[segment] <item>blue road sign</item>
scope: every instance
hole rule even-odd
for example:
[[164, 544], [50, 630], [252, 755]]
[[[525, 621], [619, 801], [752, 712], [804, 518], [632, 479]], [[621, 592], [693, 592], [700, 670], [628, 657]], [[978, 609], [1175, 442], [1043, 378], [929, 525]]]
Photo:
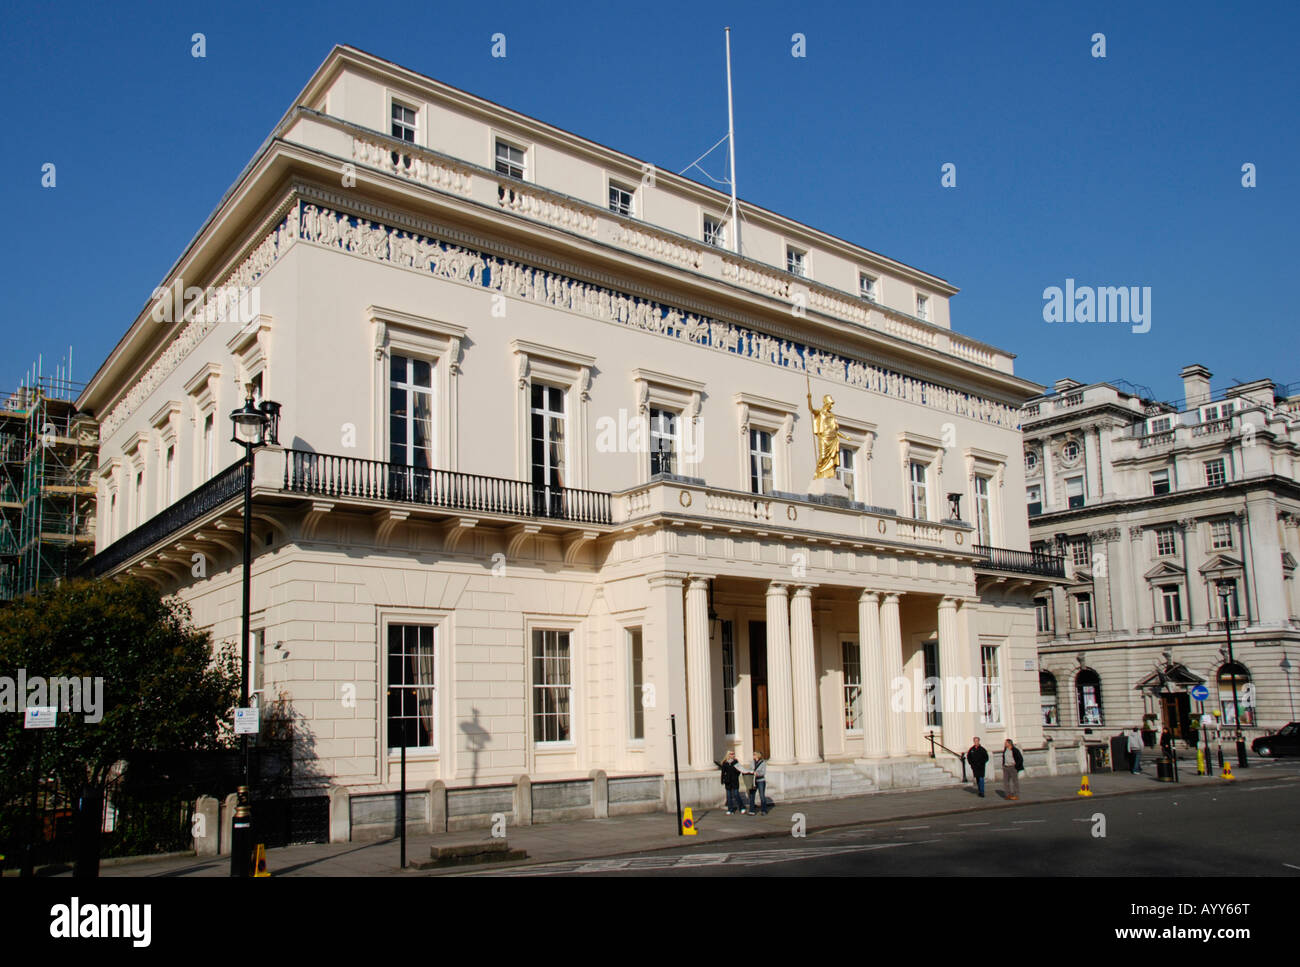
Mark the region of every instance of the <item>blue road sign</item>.
[[1209, 689], [1203, 684], [1197, 684], [1190, 691], [1191, 697], [1198, 701], [1206, 701], [1209, 697]]

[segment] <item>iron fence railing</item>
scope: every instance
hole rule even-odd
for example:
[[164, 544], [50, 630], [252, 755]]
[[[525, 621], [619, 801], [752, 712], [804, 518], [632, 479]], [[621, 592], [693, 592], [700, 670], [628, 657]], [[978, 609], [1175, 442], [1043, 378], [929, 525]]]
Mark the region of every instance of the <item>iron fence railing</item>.
[[992, 570], [1059, 578], [1065, 578], [1065, 564], [1064, 557], [1046, 554], [1038, 551], [1025, 551], [976, 544], [973, 550], [985, 558], [982, 566]]
[[611, 523], [611, 502], [609, 493], [562, 487], [540, 486], [528, 482], [290, 449], [287, 453], [284, 489], [289, 492], [328, 497], [372, 499], [499, 514], [507, 516], [553, 519], [580, 523], [603, 524]]
[[89, 560], [81, 570], [81, 575], [95, 577], [108, 572], [130, 558], [173, 535], [179, 530], [222, 505], [241, 496], [243, 487], [245, 458], [242, 458], [138, 527], [129, 532]]

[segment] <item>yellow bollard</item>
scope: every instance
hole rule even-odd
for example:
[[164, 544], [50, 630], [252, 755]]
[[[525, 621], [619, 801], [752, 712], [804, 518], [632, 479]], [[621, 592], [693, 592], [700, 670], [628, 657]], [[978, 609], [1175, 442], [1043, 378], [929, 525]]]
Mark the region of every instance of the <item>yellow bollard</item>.
[[1089, 782], [1089, 776], [1085, 773], [1081, 779], [1081, 786], [1077, 793], [1078, 796], [1082, 796], [1089, 797], [1093, 795]]
[[1235, 781], [1235, 777], [1232, 772], [1230, 762], [1225, 760], [1221, 777], [1225, 780], [1230, 781]]
[[693, 817], [693, 812], [691, 807], [685, 807], [682, 821], [682, 827], [684, 835], [689, 835], [693, 836], [698, 834]]

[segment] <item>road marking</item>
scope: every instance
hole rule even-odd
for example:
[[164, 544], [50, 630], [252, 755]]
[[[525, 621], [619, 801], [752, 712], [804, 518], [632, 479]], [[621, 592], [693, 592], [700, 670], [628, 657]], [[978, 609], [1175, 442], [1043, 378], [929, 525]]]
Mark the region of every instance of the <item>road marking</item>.
[[978, 822], [974, 823], [963, 823], [958, 825], [965, 827], [980, 826], [986, 826], [990, 825], [990, 822]]
[[1287, 863], [1283, 863], [1282, 865], [1289, 868], [1293, 869], [1300, 870], [1300, 866], [1295, 865]]
[[928, 829], [931, 827], [927, 825], [921, 825], [917, 826], [911, 826], [899, 827], [900, 830], [909, 830]]
[[1043, 823], [1047, 820], [1036, 819], [1034, 820], [1021, 820], [1011, 821], [1015, 824], [1022, 824]]

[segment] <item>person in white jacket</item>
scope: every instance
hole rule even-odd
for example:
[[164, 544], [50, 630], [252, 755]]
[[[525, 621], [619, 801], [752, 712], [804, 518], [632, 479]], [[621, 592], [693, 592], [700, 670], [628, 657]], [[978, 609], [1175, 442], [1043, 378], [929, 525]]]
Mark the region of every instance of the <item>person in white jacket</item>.
[[1129, 732], [1127, 736], [1127, 745], [1131, 763], [1130, 771], [1134, 774], [1139, 774], [1141, 770], [1141, 754], [1143, 746], [1142, 738], [1137, 728], [1133, 727]]

